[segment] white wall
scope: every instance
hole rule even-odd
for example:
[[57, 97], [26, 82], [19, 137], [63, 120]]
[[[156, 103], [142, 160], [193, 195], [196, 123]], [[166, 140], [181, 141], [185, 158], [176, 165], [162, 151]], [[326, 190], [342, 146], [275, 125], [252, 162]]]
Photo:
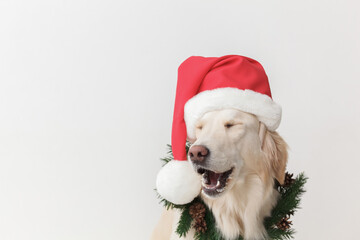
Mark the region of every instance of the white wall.
[[293, 218], [298, 240], [325, 239], [357, 239], [360, 233], [357, 219], [359, 215], [360, 121], [360, 16], [358, 12], [360, 5], [357, 0], [304, 0], [300, 1], [260, 0], [245, 1], [185, 0], [170, 1], [166, 0], [91, 1], [79, 0], [34, 0], [30, 1], [0, 0], [0, 240], [113, 239], [147, 239], [161, 211], [154, 192], [156, 174], [161, 164], [158, 159], [166, 153], [165, 145], [170, 142], [173, 104], [178, 65], [190, 55], [218, 56], [229, 54], [241, 54], [257, 59], [263, 64], [269, 76], [274, 99], [283, 106], [283, 120], [279, 130], [291, 147], [289, 171], [296, 173], [305, 171], [310, 178], [300, 212]]

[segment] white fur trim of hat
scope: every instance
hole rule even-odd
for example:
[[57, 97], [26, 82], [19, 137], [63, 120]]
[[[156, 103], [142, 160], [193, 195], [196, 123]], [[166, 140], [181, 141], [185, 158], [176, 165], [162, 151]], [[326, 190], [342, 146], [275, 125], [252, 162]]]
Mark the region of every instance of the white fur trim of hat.
[[220, 88], [212, 90], [208, 90], [200, 93], [188, 100], [184, 108], [184, 117], [187, 128], [187, 134], [189, 138], [195, 138], [195, 125], [198, 119], [200, 119], [206, 112], [229, 108], [237, 109], [257, 116], [259, 120], [265, 124], [269, 130], [273, 131], [277, 129], [281, 120], [282, 110], [281, 106], [276, 103], [268, 96], [248, 89], [244, 90], [233, 88]]

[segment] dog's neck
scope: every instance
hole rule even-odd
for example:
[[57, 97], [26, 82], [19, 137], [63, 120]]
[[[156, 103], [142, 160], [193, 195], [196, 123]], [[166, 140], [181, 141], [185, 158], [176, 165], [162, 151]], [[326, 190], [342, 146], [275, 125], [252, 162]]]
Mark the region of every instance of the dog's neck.
[[[216, 221], [217, 226], [224, 236], [228, 239], [234, 239], [240, 235], [249, 237], [256, 236], [261, 239], [267, 235], [262, 223], [265, 216], [269, 216], [272, 208], [275, 204], [277, 199], [276, 192], [273, 188], [273, 183], [264, 184], [264, 181], [255, 173], [249, 173], [248, 171], [246, 175], [239, 175], [241, 176], [225, 194], [219, 198], [211, 199], [203, 195], [202, 198], [212, 211]], [[268, 204], [264, 205], [264, 198], [269, 199]]]

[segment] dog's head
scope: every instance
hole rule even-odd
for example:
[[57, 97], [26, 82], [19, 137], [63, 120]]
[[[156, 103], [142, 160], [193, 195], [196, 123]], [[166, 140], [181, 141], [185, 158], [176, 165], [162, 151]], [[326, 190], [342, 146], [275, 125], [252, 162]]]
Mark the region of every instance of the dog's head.
[[217, 197], [233, 187], [234, 183], [241, 177], [242, 170], [246, 169], [260, 175], [261, 179], [268, 180], [274, 178], [281, 183], [284, 181], [285, 170], [287, 161], [287, 145], [279, 135], [275, 132], [268, 131], [263, 123], [259, 122], [256, 116], [234, 109], [223, 109], [225, 110], [212, 111], [205, 114], [196, 122], [196, 136], [189, 150], [189, 156], [195, 170], [202, 175], [202, 192], [209, 197]]

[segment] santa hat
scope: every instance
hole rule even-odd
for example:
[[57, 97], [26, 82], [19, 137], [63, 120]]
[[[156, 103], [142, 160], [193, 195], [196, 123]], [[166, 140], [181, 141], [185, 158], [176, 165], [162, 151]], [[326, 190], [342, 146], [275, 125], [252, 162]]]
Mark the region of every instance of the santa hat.
[[274, 130], [279, 126], [281, 118], [281, 107], [273, 101], [267, 76], [263, 68], [260, 63], [250, 58], [236, 55], [229, 55], [221, 57], [190, 57], [181, 64], [178, 70], [178, 78], [173, 119], [172, 132], [172, 148], [174, 160], [168, 163], [162, 168], [158, 174], [156, 183], [158, 192], [162, 197], [175, 204], [185, 204], [190, 202], [200, 193], [201, 187], [200, 175], [195, 172], [187, 158], [185, 147], [187, 139], [195, 139], [195, 125], [198, 119], [202, 117], [207, 112], [216, 110], [232, 108], [256, 115], [260, 121], [264, 123], [269, 130]]

